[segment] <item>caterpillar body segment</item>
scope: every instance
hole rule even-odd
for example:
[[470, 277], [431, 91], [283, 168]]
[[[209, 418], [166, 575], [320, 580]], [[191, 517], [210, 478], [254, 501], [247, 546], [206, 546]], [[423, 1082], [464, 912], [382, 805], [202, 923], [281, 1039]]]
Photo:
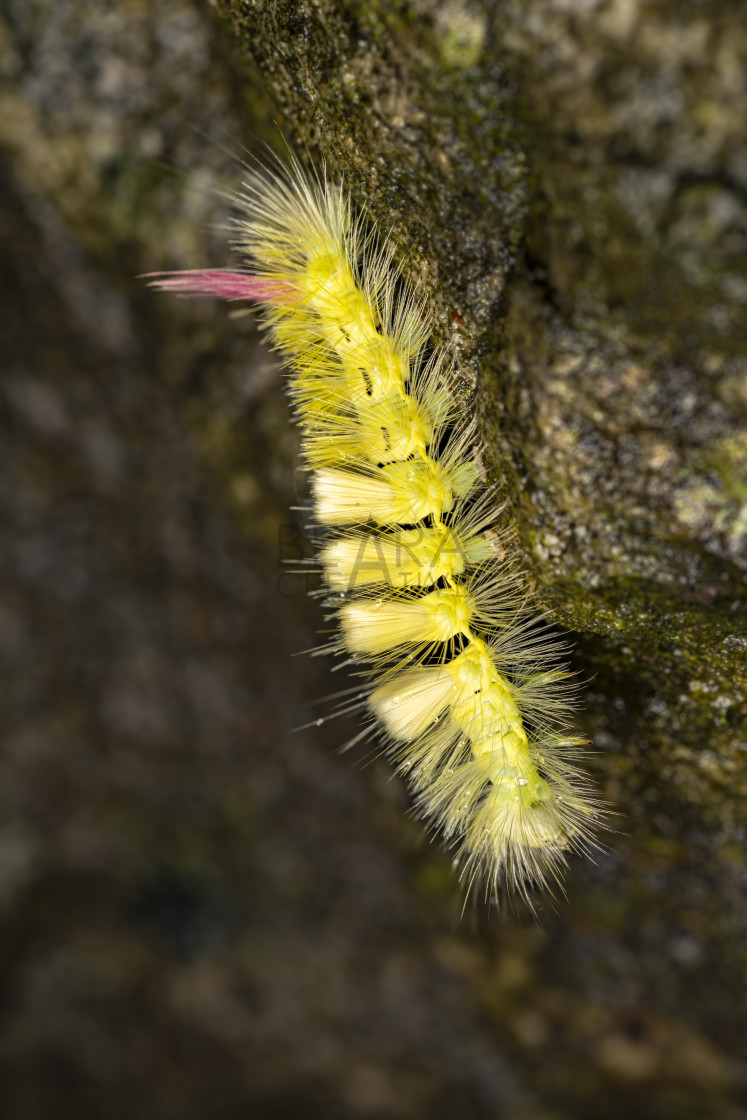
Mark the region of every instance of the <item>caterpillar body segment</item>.
[[499, 557], [502, 551], [494, 534], [480, 534], [458, 533], [448, 525], [435, 528], [424, 526], [392, 532], [352, 533], [335, 538], [322, 548], [320, 558], [328, 586], [334, 591], [346, 593], [381, 584], [397, 590], [428, 588], [442, 580], [456, 579], [468, 569]]
[[565, 730], [569, 707], [567, 673], [557, 667], [557, 646], [525, 613], [522, 598], [494, 525], [497, 512], [482, 469], [475, 426], [448, 391], [446, 356], [430, 347], [431, 323], [424, 304], [402, 283], [390, 244], [376, 240], [353, 213], [343, 192], [325, 180], [309, 179], [294, 162], [289, 172], [251, 175], [237, 199], [236, 244], [247, 260], [247, 273], [196, 272], [161, 276], [153, 282], [164, 290], [259, 302], [263, 324], [288, 364], [290, 393], [303, 436], [302, 451], [311, 476], [312, 511], [326, 534], [319, 559], [340, 625], [341, 644], [370, 678], [365, 707], [413, 790], [419, 811], [447, 838], [468, 881], [482, 875], [489, 893], [506, 883], [523, 894], [533, 885], [557, 879], [568, 849], [588, 847], [596, 803], [574, 761], [583, 742]]

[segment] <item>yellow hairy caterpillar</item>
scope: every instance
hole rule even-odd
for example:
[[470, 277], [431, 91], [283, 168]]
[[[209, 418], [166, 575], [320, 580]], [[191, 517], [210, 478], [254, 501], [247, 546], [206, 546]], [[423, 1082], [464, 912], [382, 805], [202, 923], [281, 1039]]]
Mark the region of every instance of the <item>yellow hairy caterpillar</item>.
[[481, 876], [489, 895], [505, 885], [522, 893], [557, 877], [570, 849], [588, 849], [598, 806], [575, 762], [584, 742], [565, 728], [570, 704], [566, 671], [557, 665], [557, 644], [541, 626], [525, 617], [523, 599], [496, 532], [497, 507], [484, 475], [475, 424], [449, 388], [447, 355], [432, 344], [432, 321], [421, 297], [406, 286], [395, 264], [392, 244], [374, 237], [338, 186], [306, 176], [295, 161], [287, 172], [252, 173], [237, 196], [236, 247], [247, 260], [247, 271], [198, 271], [156, 274], [153, 285], [169, 292], [256, 302], [273, 346], [281, 351], [289, 371], [289, 390], [302, 434], [303, 457], [310, 473], [313, 514], [323, 534], [318, 559], [340, 630], [332, 651], [345, 652], [363, 681], [353, 701], [365, 718], [363, 735], [378, 727], [388, 752], [411, 786], [418, 812], [446, 838], [468, 883]]

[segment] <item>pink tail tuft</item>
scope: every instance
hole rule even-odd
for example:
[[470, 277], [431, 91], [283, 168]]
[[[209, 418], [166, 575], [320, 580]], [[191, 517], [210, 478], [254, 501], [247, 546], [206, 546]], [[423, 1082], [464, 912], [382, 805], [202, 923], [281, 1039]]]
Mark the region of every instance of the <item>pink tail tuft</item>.
[[196, 269], [174, 272], [150, 273], [145, 276], [151, 286], [160, 290], [172, 292], [187, 298], [207, 297], [228, 300], [249, 300], [257, 302], [291, 302], [296, 295], [290, 285], [245, 273], [218, 270]]

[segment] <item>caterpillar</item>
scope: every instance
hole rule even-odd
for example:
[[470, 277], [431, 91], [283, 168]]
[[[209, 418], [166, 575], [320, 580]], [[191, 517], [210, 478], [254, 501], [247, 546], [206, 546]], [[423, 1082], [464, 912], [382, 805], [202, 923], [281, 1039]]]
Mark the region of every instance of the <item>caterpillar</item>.
[[208, 270], [150, 274], [150, 284], [165, 292], [257, 303], [262, 323], [289, 370], [289, 393], [301, 431], [303, 460], [310, 475], [311, 509], [321, 538], [317, 555], [327, 603], [340, 626], [328, 649], [347, 658], [362, 682], [348, 707], [361, 709], [364, 736], [375, 731], [411, 788], [415, 809], [452, 846], [455, 864], [469, 886], [481, 879], [490, 897], [505, 889], [528, 897], [531, 889], [558, 882], [569, 851], [590, 849], [600, 806], [577, 762], [585, 742], [566, 727], [573, 698], [569, 671], [559, 663], [557, 639], [526, 613], [525, 600], [497, 529], [500, 510], [483, 468], [477, 426], [451, 389], [448, 352], [433, 343], [434, 324], [423, 296], [402, 279], [391, 238], [377, 236], [369, 221], [355, 214], [346, 193], [324, 175], [309, 175], [294, 158], [286, 168], [251, 171], [235, 199], [234, 246], [247, 262], [244, 271]]

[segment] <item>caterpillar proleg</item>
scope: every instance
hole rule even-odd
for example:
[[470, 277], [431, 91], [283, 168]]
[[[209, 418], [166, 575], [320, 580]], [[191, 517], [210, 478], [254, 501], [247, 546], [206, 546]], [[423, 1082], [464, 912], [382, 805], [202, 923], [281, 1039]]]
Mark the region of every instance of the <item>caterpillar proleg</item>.
[[281, 351], [289, 371], [289, 390], [301, 429], [303, 457], [310, 473], [313, 514], [323, 536], [318, 556], [330, 603], [339, 622], [339, 636], [330, 648], [345, 655], [363, 680], [360, 705], [367, 730], [379, 729], [386, 749], [410, 784], [418, 812], [445, 837], [467, 882], [481, 877], [489, 894], [506, 886], [521, 893], [558, 877], [570, 849], [588, 849], [598, 804], [576, 763], [584, 742], [566, 728], [570, 705], [568, 674], [558, 663], [557, 643], [539, 623], [526, 618], [524, 600], [495, 528], [499, 512], [484, 474], [476, 427], [450, 389], [448, 356], [432, 343], [433, 325], [422, 297], [405, 284], [395, 264], [393, 246], [354, 214], [345, 192], [324, 177], [310, 177], [293, 161], [288, 170], [251, 173], [236, 198], [235, 245], [246, 262], [246, 271], [197, 271], [156, 274], [151, 284], [168, 292], [256, 302], [273, 346]]

